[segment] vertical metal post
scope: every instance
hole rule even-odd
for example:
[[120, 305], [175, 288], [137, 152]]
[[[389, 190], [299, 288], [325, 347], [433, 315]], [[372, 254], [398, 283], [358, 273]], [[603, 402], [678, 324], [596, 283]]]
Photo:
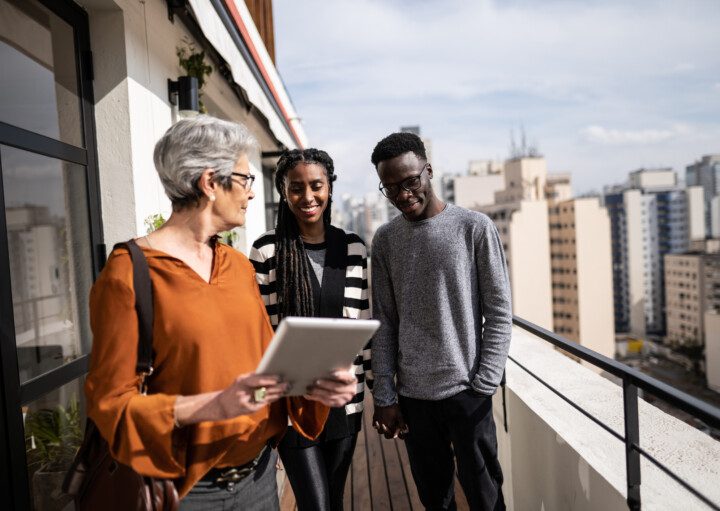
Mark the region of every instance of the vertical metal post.
[[625, 434], [626, 468], [627, 492], [627, 503], [630, 510], [639, 510], [641, 506], [640, 486], [641, 482], [640, 453], [632, 447], [639, 445], [638, 389], [636, 385], [632, 384], [627, 377], [623, 377], [623, 391]]

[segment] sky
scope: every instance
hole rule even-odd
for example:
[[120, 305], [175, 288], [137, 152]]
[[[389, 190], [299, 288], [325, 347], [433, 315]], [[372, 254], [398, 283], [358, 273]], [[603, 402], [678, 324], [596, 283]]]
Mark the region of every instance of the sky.
[[274, 0], [276, 63], [311, 144], [328, 151], [336, 162], [336, 192], [358, 195], [377, 189], [377, 178], [369, 158], [376, 141], [404, 126], [417, 124], [432, 143], [432, 163], [436, 173], [466, 173], [469, 159], [507, 159], [512, 132], [518, 141], [521, 129], [547, 160], [549, 172], [571, 172], [576, 195], [601, 190], [604, 185], [624, 182], [629, 171], [642, 167], [673, 167], [683, 179], [686, 166], [706, 154], [720, 154], [720, 0], [542, 0]]

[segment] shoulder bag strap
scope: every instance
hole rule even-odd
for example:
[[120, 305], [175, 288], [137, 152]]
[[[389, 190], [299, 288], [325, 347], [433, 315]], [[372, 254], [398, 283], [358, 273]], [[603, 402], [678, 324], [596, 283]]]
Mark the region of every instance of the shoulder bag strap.
[[154, 317], [152, 285], [147, 261], [141, 248], [136, 243], [132, 238], [129, 242], [117, 244], [114, 248], [123, 247], [129, 250], [133, 265], [133, 284], [135, 296], [135, 307], [138, 317], [138, 325], [139, 329], [136, 372], [146, 377], [153, 373], [153, 354], [152, 350], [153, 342], [153, 323]]

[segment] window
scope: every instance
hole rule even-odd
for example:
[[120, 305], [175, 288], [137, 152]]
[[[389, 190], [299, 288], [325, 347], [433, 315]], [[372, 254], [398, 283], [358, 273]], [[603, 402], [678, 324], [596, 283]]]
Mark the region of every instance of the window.
[[[7, 476], [0, 479], [0, 494], [7, 509], [61, 509], [68, 503], [58, 500], [58, 474], [67, 469], [68, 456], [48, 457], [45, 448], [49, 440], [42, 435], [60, 433], [47, 428], [48, 420], [63, 413], [74, 413], [73, 432], [61, 431], [62, 440], [52, 449], [75, 448], [85, 420], [82, 399], [82, 379], [86, 371], [91, 340], [89, 328], [87, 299], [92, 282], [99, 272], [103, 257], [90, 76], [86, 72], [90, 56], [87, 14], [71, 0], [0, 0], [0, 91], [0, 218], [0, 346], [0, 363], [5, 399], [0, 401], [0, 473]], [[29, 470], [20, 470], [25, 461]]]

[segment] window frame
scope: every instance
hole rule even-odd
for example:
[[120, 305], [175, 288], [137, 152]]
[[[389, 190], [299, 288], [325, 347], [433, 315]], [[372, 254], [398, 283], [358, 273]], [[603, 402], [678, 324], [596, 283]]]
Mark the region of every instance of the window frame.
[[[87, 371], [89, 355], [85, 354], [74, 360], [20, 385], [13, 311], [13, 300], [11, 287], [9, 247], [6, 241], [0, 250], [0, 497], [12, 509], [31, 509], [32, 502], [27, 471], [22, 406], [32, 402], [52, 391], [83, 376]], [[78, 86], [84, 147], [79, 147], [8, 124], [0, 121], [0, 145], [11, 147], [84, 166], [86, 182], [91, 259], [92, 279], [96, 279], [105, 262], [97, 156], [92, 83], [92, 60], [88, 16], [82, 8], [70, 0], [38, 0], [43, 6], [73, 27]], [[0, 158], [0, 240], [8, 240], [2, 168], [2, 161]]]

